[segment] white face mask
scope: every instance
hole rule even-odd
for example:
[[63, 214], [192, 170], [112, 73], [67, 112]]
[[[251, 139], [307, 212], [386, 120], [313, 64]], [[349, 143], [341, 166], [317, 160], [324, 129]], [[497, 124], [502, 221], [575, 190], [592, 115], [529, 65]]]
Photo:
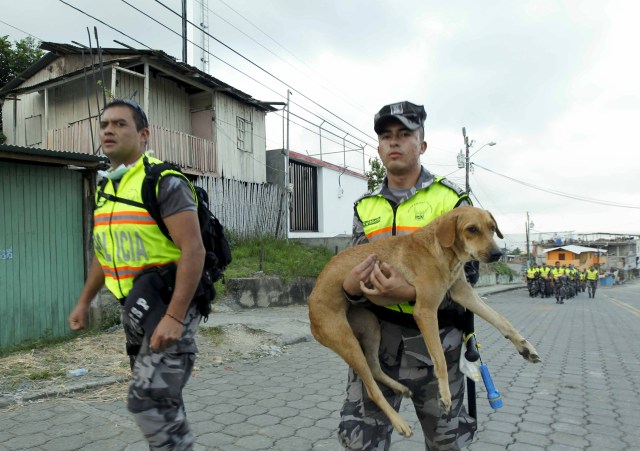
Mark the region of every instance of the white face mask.
[[107, 178], [113, 180], [120, 180], [123, 176], [134, 164], [128, 166], [121, 164], [120, 166], [114, 169], [107, 171], [102, 170], [98, 170], [98, 174], [102, 177]]

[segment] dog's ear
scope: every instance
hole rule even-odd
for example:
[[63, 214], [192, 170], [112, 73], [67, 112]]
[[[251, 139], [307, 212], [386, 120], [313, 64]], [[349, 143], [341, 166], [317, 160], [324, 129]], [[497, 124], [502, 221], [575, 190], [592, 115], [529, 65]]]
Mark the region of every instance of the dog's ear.
[[456, 237], [457, 219], [458, 215], [454, 214], [449, 214], [444, 219], [443, 217], [437, 226], [435, 234], [438, 241], [443, 248], [448, 248], [453, 246]]
[[491, 213], [489, 211], [489, 214], [494, 223], [496, 227], [496, 235], [501, 239], [503, 239], [504, 238], [502, 233], [501, 232], [498, 227], [497, 222]]

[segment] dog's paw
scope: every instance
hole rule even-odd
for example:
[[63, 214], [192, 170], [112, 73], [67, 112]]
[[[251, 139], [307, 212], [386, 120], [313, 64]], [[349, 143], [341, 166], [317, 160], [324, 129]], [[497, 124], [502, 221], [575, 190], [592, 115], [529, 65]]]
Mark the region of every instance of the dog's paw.
[[395, 430], [402, 436], [407, 438], [412, 436], [413, 432], [409, 424], [401, 415], [396, 413], [396, 414], [389, 418]]
[[542, 362], [536, 350], [528, 341], [524, 340], [521, 344], [522, 344], [522, 348], [519, 352], [526, 360], [532, 363], [537, 363]]
[[451, 398], [450, 397], [445, 399], [446, 398], [441, 397], [439, 401], [439, 405], [441, 410], [446, 414], [449, 414], [451, 410], [452, 404]]
[[399, 391], [396, 391], [397, 394], [401, 395], [405, 398], [411, 398], [413, 394], [411, 390], [408, 388], [404, 386], [403, 385], [403, 389]]

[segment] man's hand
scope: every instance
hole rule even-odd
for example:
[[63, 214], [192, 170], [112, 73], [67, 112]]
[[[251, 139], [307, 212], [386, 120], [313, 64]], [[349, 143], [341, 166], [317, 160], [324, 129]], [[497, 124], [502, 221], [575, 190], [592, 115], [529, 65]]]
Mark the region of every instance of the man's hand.
[[85, 329], [87, 325], [88, 315], [88, 310], [89, 306], [83, 303], [78, 303], [69, 316], [67, 320], [69, 326], [72, 331], [77, 331]]
[[368, 283], [371, 274], [377, 262], [377, 257], [373, 254], [368, 256], [365, 260], [353, 268], [345, 278], [343, 282], [343, 290], [353, 297], [362, 296], [361, 283]]
[[398, 302], [410, 301], [414, 301], [416, 295], [415, 288], [406, 280], [402, 274], [397, 271], [389, 264], [385, 262], [381, 264], [376, 261], [369, 277], [368, 283], [360, 282], [360, 290], [366, 296], [376, 296], [398, 300]]
[[165, 314], [157, 326], [151, 337], [149, 344], [150, 350], [159, 351], [164, 349], [172, 344], [176, 341], [181, 338], [184, 326], [175, 319]]

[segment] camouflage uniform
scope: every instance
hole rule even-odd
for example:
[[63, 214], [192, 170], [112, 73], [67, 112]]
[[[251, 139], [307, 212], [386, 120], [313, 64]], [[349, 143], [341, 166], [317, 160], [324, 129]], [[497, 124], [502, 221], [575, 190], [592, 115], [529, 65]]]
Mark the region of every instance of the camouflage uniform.
[[184, 318], [185, 327], [181, 339], [161, 351], [152, 351], [148, 345], [149, 337], [144, 335], [144, 331], [123, 312], [122, 318], [128, 345], [141, 345], [140, 351], [135, 360], [128, 397], [127, 406], [148, 442], [150, 450], [193, 450], [194, 437], [188, 424], [181, 392], [189, 379], [194, 365], [197, 348], [194, 339], [201, 317], [193, 303]]
[[[383, 371], [413, 391], [412, 401], [423, 429], [426, 450], [457, 450], [467, 445], [472, 441], [477, 425], [476, 420], [469, 415], [464, 406], [465, 379], [459, 368], [460, 348], [462, 344], [462, 331], [453, 327], [439, 329], [448, 368], [449, 383], [452, 397], [452, 409], [449, 415], [443, 415], [438, 402], [439, 392], [438, 385], [424, 339], [417, 328], [405, 327], [379, 318], [381, 326], [380, 364]], [[369, 398], [360, 379], [350, 367], [347, 389], [347, 396], [341, 412], [341, 420], [338, 431], [338, 438], [343, 447], [349, 450], [385, 451], [389, 449], [393, 428], [388, 419]], [[416, 191], [426, 189], [437, 181], [423, 166], [417, 185], [404, 193], [395, 194], [388, 188], [386, 180], [374, 194], [379, 193], [385, 198], [397, 205], [416, 195]], [[357, 245], [368, 241], [363, 224], [356, 211], [353, 221], [352, 245]], [[395, 410], [399, 409], [402, 398], [387, 387], [379, 384], [384, 395]], [[459, 205], [470, 204], [462, 192], [445, 179], [438, 182], [457, 192], [460, 197]], [[463, 308], [452, 302], [447, 295], [439, 308], [446, 310], [455, 309], [461, 312]], [[366, 306], [369, 302], [366, 298], [352, 299], [347, 295], [347, 299], [351, 304]], [[469, 277], [474, 270], [470, 266], [467, 273]], [[472, 276], [474, 283], [478, 276]]]
[[[437, 402], [425, 402], [438, 399], [439, 393], [437, 380], [434, 375], [433, 366], [422, 336], [418, 330], [401, 326], [385, 321], [381, 321], [381, 336], [380, 363], [384, 372], [405, 385], [413, 392], [413, 402], [424, 433], [426, 450], [457, 450], [469, 444], [473, 438], [476, 427], [476, 420], [467, 413], [464, 407], [464, 389], [465, 379], [459, 368], [460, 347], [462, 346], [462, 331], [452, 327], [439, 330], [448, 367], [449, 383], [452, 395], [452, 409], [450, 414], [443, 415]], [[393, 428], [388, 419], [369, 398], [359, 377], [350, 368], [347, 389], [347, 397], [341, 412], [341, 421], [338, 433], [340, 443], [348, 450], [386, 451], [390, 449], [391, 435]], [[402, 397], [383, 385], [379, 385], [386, 398], [395, 409], [399, 409]]]

